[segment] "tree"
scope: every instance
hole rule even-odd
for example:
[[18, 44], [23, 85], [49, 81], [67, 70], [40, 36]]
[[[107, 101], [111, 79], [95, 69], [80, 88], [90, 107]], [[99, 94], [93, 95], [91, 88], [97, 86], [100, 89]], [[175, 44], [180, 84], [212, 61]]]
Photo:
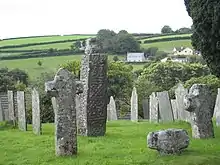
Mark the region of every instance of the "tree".
[[192, 44], [195, 49], [200, 50], [202, 55], [208, 66], [211, 70], [212, 73], [218, 77], [220, 77], [220, 40], [219, 42], [220, 36], [220, 1], [218, 0], [206, 1], [208, 0], [184, 0], [186, 8], [188, 15], [192, 18], [193, 22], [194, 30], [192, 37]]
[[161, 33], [165, 34], [168, 33], [172, 33], [173, 31], [171, 27], [167, 25], [166, 25], [161, 29]]
[[37, 62], [38, 66], [42, 66], [42, 62], [40, 60]]
[[185, 27], [181, 28], [175, 31], [177, 33], [184, 34], [191, 33], [192, 32], [191, 28], [190, 28]]
[[80, 74], [80, 65], [81, 67], [80, 61], [73, 60], [75, 61], [70, 61], [64, 64], [61, 64], [60, 67], [64, 68], [73, 73], [73, 75], [77, 78], [79, 78]]

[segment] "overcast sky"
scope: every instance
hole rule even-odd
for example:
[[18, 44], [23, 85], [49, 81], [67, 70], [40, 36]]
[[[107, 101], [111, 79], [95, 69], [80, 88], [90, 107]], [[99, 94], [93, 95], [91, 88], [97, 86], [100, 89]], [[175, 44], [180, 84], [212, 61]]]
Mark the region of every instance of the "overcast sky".
[[131, 33], [150, 33], [159, 32], [164, 25], [170, 25], [175, 30], [182, 27], [189, 27], [193, 24], [185, 9], [184, 0], [0, 0], [0, 38], [40, 35], [59, 34], [71, 34], [82, 33], [80, 34], [95, 33], [101, 29], [110, 29], [116, 32], [123, 29]]

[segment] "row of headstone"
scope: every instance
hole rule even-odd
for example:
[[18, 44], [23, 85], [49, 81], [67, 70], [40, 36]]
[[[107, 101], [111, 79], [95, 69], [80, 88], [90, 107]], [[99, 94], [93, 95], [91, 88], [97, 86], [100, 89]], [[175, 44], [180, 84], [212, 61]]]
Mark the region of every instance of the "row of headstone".
[[[16, 102], [15, 104], [14, 97], [15, 93], [12, 91], [8, 91], [7, 94], [8, 95], [7, 102], [7, 109], [3, 109], [2, 106], [2, 97], [0, 97], [0, 121], [8, 121], [14, 125], [15, 126], [17, 125], [19, 129], [19, 130], [26, 131], [27, 131], [26, 111], [25, 100], [25, 95], [24, 91], [17, 91], [16, 94]], [[41, 134], [41, 129], [40, 110], [39, 96], [38, 92], [34, 89], [32, 92], [32, 120], [33, 132], [36, 134]], [[16, 109], [15, 107], [16, 104]]]

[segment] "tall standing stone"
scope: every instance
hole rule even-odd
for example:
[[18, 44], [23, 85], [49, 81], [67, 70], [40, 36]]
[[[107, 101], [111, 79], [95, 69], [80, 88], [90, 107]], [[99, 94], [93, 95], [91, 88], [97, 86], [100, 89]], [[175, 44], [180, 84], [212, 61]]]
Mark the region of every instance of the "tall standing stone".
[[188, 94], [185, 96], [184, 101], [184, 106], [185, 110], [189, 111], [193, 120], [191, 120], [192, 133], [192, 137], [197, 138], [212, 138], [214, 137], [214, 133], [212, 119], [212, 114], [214, 109], [215, 101], [210, 88], [206, 85], [202, 84], [194, 84], [190, 89]]
[[41, 134], [41, 124], [40, 109], [40, 104], [39, 95], [38, 91], [34, 88], [32, 91], [32, 125], [34, 134], [39, 135]]
[[178, 115], [178, 119], [181, 120], [185, 121], [190, 122], [190, 113], [184, 110], [184, 97], [187, 95], [188, 91], [188, 90], [184, 88], [183, 84], [178, 84], [178, 85], [175, 91], [176, 103], [177, 108], [178, 112], [177, 111]]
[[81, 65], [80, 79], [83, 84], [84, 88], [83, 92], [80, 96], [81, 104], [81, 108], [79, 114], [79, 129], [78, 131], [80, 135], [87, 136], [104, 136], [106, 131], [107, 109], [107, 59], [107, 55], [98, 53], [97, 54], [96, 43], [92, 43], [93, 39], [88, 39], [86, 42], [85, 56], [84, 54]]
[[131, 98], [131, 121], [138, 121], [138, 98], [137, 91], [135, 87], [133, 87]]
[[45, 83], [45, 90], [49, 96], [53, 97], [52, 101], [55, 114], [55, 147], [56, 155], [59, 156], [64, 156], [73, 155], [77, 154], [77, 137], [76, 116], [75, 97], [75, 95], [82, 92], [82, 88], [80, 83], [75, 81], [73, 76], [70, 72], [65, 69], [60, 68], [62, 69], [59, 69], [55, 76], [54, 80]]
[[176, 100], [175, 99], [171, 99], [171, 104], [174, 118], [174, 120], [178, 120], [178, 114]]
[[143, 111], [144, 119], [149, 119], [149, 99], [144, 99], [143, 101], [142, 99], [142, 103]]
[[169, 95], [167, 91], [162, 91], [164, 92], [157, 92], [157, 96], [159, 105], [159, 110], [161, 118], [162, 123], [163, 122], [167, 122], [174, 121], [172, 109], [171, 104], [169, 99]]
[[159, 112], [158, 108], [159, 110], [158, 97], [157, 99], [156, 94], [154, 91], [150, 96], [150, 122], [157, 122], [155, 123], [159, 122]]
[[220, 88], [218, 88], [218, 91], [215, 104], [214, 112], [214, 116], [216, 119], [216, 125], [219, 126], [220, 126]]
[[4, 116], [3, 111], [1, 100], [1, 96], [0, 99], [0, 122], [3, 121], [4, 121], [4, 117], [3, 114]]
[[27, 131], [27, 128], [26, 115], [25, 102], [24, 91], [17, 91], [17, 100], [18, 116], [18, 128], [23, 131]]
[[14, 107], [14, 102], [13, 91], [8, 91], [8, 109], [9, 117], [9, 121], [13, 123], [14, 127], [16, 124], [16, 119]]
[[107, 113], [108, 122], [109, 121], [113, 120], [117, 120], [117, 118], [116, 105], [113, 97], [112, 95], [110, 98], [110, 102], [109, 102], [107, 110], [108, 110]]

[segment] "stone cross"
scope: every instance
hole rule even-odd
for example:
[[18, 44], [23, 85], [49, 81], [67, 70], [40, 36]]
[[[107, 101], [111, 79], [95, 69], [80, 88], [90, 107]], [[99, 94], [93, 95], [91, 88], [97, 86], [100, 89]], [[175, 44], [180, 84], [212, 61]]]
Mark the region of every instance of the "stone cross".
[[108, 57], [107, 55], [98, 53], [96, 49], [96, 44], [90, 39], [86, 41], [86, 45], [85, 54], [82, 59], [80, 75], [80, 80], [83, 84], [84, 89], [82, 94], [80, 94], [80, 105], [79, 118], [78, 127], [79, 125], [78, 134], [85, 136], [94, 136], [92, 137], [100, 136], [104, 136], [106, 131], [107, 109], [107, 100], [108, 102], [107, 93], [107, 62]]
[[135, 87], [133, 87], [131, 98], [131, 121], [138, 121], [138, 98], [137, 91]]
[[17, 101], [18, 117], [18, 128], [23, 131], [27, 131], [27, 127], [26, 116], [25, 99], [24, 95], [24, 91], [17, 91]]
[[184, 109], [191, 113], [190, 114], [192, 119], [191, 122], [192, 132], [192, 136], [195, 138], [212, 138], [214, 137], [214, 133], [212, 119], [212, 115], [214, 108], [215, 102], [211, 92], [211, 90], [207, 85], [203, 84], [194, 84], [190, 89], [188, 94], [185, 96], [184, 101]]
[[110, 101], [108, 105], [109, 106], [108, 109], [108, 116], [107, 114], [108, 118], [108, 121], [115, 120], [117, 120], [117, 115], [116, 106], [113, 96], [111, 96], [110, 99]]
[[190, 122], [190, 113], [184, 110], [184, 98], [186, 94], [187, 96], [188, 90], [185, 88], [184, 88], [183, 84], [178, 84], [178, 86], [175, 90], [176, 103], [177, 109], [178, 119], [184, 121]]
[[76, 117], [75, 98], [76, 94], [78, 94], [82, 92], [82, 85], [78, 82], [75, 81], [72, 74], [67, 70], [62, 68], [60, 68], [56, 74], [53, 81], [50, 81], [45, 83], [45, 90], [49, 96], [54, 97], [55, 97], [55, 101], [53, 102], [53, 106], [55, 114], [55, 147], [56, 155], [59, 156], [64, 156], [73, 155], [77, 154], [77, 136]]
[[39, 135], [41, 134], [41, 125], [40, 110], [40, 104], [39, 95], [38, 91], [34, 88], [32, 91], [32, 125], [34, 134]]

